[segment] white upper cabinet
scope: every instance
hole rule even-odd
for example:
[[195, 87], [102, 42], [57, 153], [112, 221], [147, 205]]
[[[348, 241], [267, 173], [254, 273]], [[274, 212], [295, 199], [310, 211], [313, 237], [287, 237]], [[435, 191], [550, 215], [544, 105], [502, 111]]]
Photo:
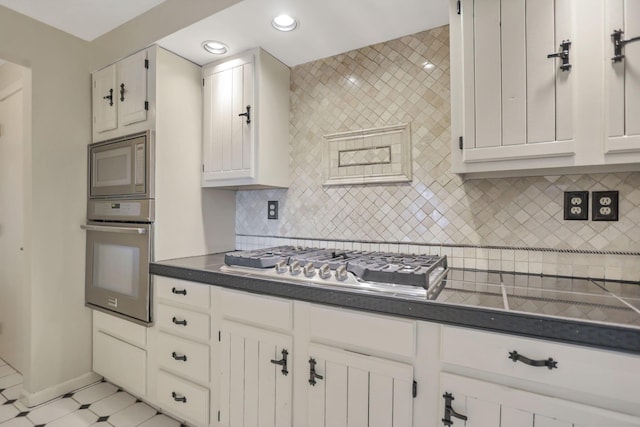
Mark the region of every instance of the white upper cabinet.
[[[635, 162], [640, 160], [640, 6], [640, 0], [610, 0], [605, 2], [605, 72], [606, 94], [605, 101], [606, 135], [605, 151], [608, 162], [625, 162], [632, 156]], [[626, 43], [627, 40], [635, 40]], [[616, 45], [620, 46], [616, 51]]]
[[97, 135], [106, 131], [116, 129], [117, 125], [117, 101], [115, 64], [93, 73], [92, 78], [93, 130], [95, 140]]
[[[609, 170], [631, 170], [640, 159], [618, 157], [615, 161], [607, 158], [611, 137], [605, 145], [604, 130], [604, 99], [612, 97], [609, 116], [616, 120], [613, 133], [617, 136], [639, 134], [638, 129], [624, 128], [625, 116], [640, 114], [640, 102], [624, 100], [625, 96], [616, 94], [613, 85], [618, 91], [639, 90], [628, 83], [635, 78], [629, 70], [634, 64], [633, 60], [624, 65], [611, 65], [612, 47], [609, 35], [603, 37], [605, 25], [605, 3], [610, 20], [615, 15], [621, 23], [614, 26], [627, 28], [631, 32], [640, 25], [637, 0], [606, 2], [602, 0], [533, 0], [451, 0], [450, 27], [451, 34], [452, 170], [457, 173], [491, 176], [514, 176], [569, 172], [602, 171], [609, 165]], [[602, 66], [604, 55], [608, 56], [604, 71]], [[606, 73], [609, 84], [605, 90], [604, 82]], [[629, 53], [634, 46], [630, 44], [625, 47]], [[631, 142], [627, 139], [622, 143], [625, 147]]]
[[149, 103], [148, 84], [148, 73], [149, 65], [148, 50], [143, 50], [107, 67], [93, 73], [92, 78], [93, 132], [93, 142], [133, 133], [150, 127], [146, 123], [148, 116]]
[[122, 60], [116, 64], [117, 75], [118, 109], [118, 120], [120, 127], [147, 120], [147, 101], [147, 74], [148, 66], [147, 51], [141, 51]]
[[204, 100], [203, 157], [203, 174], [202, 183], [204, 187], [288, 187], [289, 180], [289, 69], [266, 52], [256, 49], [208, 66], [203, 68]]

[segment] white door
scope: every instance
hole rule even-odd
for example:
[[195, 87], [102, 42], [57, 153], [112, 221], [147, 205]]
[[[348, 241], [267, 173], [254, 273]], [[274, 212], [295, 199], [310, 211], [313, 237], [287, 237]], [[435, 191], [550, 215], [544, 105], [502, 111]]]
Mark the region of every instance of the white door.
[[117, 117], [118, 95], [116, 88], [116, 67], [113, 65], [95, 72], [92, 76], [92, 94], [93, 120], [94, 132], [100, 133], [117, 128]]
[[[502, 386], [491, 383], [449, 374], [441, 374], [440, 413], [437, 420], [450, 420], [453, 426], [480, 427], [601, 427], [608, 426], [625, 427], [640, 426], [640, 419], [630, 416], [594, 407]], [[445, 396], [450, 397], [450, 408], [446, 407], [447, 400]], [[436, 425], [446, 425], [444, 421], [439, 421]], [[458, 416], [466, 417], [465, 421]]]
[[[409, 427], [413, 425], [412, 413], [413, 407], [413, 366], [316, 344], [309, 344], [309, 381], [307, 397], [308, 401], [308, 427]], [[316, 375], [311, 375], [312, 368]]]
[[0, 90], [0, 322], [2, 330], [0, 332], [0, 357], [22, 373], [23, 366], [23, 316], [26, 296], [23, 292], [24, 285], [24, 232], [23, 209], [24, 189], [23, 185], [24, 169], [24, 152], [23, 133], [24, 119], [22, 82], [17, 82]]
[[574, 155], [574, 106], [573, 85], [580, 67], [562, 68], [562, 58], [548, 58], [549, 54], [559, 53], [561, 42], [569, 40], [569, 64], [575, 60], [575, 45], [572, 14], [575, 7], [574, 0], [544, 0], [536, 1], [514, 0], [461, 0], [461, 13], [464, 124], [463, 129], [463, 160], [467, 162], [570, 156]]
[[126, 58], [117, 63], [117, 84], [116, 91], [118, 106], [118, 125], [122, 127], [128, 125], [146, 120], [147, 116], [147, 72], [148, 68], [147, 55], [147, 50], [136, 53]]
[[204, 180], [213, 180], [243, 178], [254, 178], [254, 167], [253, 130], [256, 125], [256, 108], [253, 95], [254, 69], [253, 54], [249, 57], [227, 63], [204, 72], [204, 145], [203, 149], [204, 161]]
[[607, 139], [605, 153], [610, 154], [640, 152], [640, 40], [628, 43], [621, 49], [621, 53], [625, 57], [614, 60], [615, 53], [613, 39], [614, 32], [621, 30], [620, 39], [627, 40], [640, 37], [640, 0], [606, 0], [605, 5], [604, 45], [605, 49], [605, 78], [606, 84], [605, 103]]
[[220, 395], [220, 406], [219, 413], [220, 425], [228, 427], [286, 427], [292, 424], [292, 337], [227, 321], [223, 321], [219, 337], [220, 373], [219, 377]]

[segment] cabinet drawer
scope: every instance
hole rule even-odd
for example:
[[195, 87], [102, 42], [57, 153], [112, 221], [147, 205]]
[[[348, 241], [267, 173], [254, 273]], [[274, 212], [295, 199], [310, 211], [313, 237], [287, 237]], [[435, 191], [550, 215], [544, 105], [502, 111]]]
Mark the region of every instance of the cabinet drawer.
[[154, 280], [156, 295], [159, 299], [176, 303], [184, 304], [196, 307], [207, 309], [210, 307], [210, 286], [203, 284], [176, 279], [160, 276], [154, 276]]
[[95, 330], [103, 331], [109, 335], [116, 337], [140, 347], [146, 346], [146, 336], [147, 328], [145, 327], [99, 311], [93, 309], [93, 326]]
[[158, 311], [156, 320], [160, 329], [172, 332], [180, 336], [189, 337], [204, 341], [208, 341], [210, 336], [209, 315], [179, 308], [158, 304]]
[[209, 346], [163, 333], [159, 333], [158, 338], [158, 362], [161, 366], [173, 371], [183, 376], [188, 377], [196, 381], [208, 383], [210, 372]]
[[416, 336], [416, 325], [415, 321], [406, 320], [383, 316], [362, 313], [348, 310], [329, 308], [317, 306], [310, 306], [310, 330], [312, 339], [337, 345], [345, 345], [356, 350], [380, 352], [381, 353], [411, 358], [415, 356]]
[[163, 371], [159, 371], [157, 379], [157, 399], [159, 406], [168, 410], [200, 426], [208, 425], [209, 421], [209, 390], [173, 375]]
[[269, 327], [288, 330], [292, 329], [292, 302], [290, 301], [265, 296], [261, 296], [245, 293], [221, 290], [218, 295], [221, 311], [225, 317], [239, 320], [246, 323], [256, 324], [262, 327]]
[[[629, 402], [637, 398], [636, 384], [640, 384], [640, 357], [619, 353], [514, 336], [509, 335], [444, 326], [442, 336], [442, 361], [447, 363], [567, 389], [598, 395]], [[547, 360], [551, 358], [557, 362], [557, 368], [550, 369], [545, 366], [538, 367], [530, 366], [520, 361], [514, 361], [508, 357], [514, 351], [524, 357], [534, 360]]]
[[146, 351], [97, 330], [93, 335], [93, 370], [106, 378], [110, 381], [126, 389], [133, 394], [142, 397], [146, 395]]

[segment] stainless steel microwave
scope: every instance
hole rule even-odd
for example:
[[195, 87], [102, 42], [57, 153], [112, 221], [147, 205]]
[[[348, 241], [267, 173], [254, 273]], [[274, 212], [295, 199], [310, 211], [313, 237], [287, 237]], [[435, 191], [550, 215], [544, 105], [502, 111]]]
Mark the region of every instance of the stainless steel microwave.
[[151, 131], [146, 131], [141, 133], [134, 134], [88, 145], [88, 199], [119, 198], [154, 199], [154, 168], [154, 150]]

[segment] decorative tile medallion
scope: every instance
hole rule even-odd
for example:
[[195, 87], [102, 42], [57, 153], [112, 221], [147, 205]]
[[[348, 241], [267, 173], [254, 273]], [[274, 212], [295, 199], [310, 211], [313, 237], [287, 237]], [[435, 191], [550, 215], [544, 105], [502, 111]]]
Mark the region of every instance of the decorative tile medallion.
[[323, 159], [325, 174], [324, 185], [369, 184], [377, 183], [406, 182], [411, 181], [411, 155], [410, 124], [401, 124], [376, 128], [342, 132], [324, 135], [326, 141]]

